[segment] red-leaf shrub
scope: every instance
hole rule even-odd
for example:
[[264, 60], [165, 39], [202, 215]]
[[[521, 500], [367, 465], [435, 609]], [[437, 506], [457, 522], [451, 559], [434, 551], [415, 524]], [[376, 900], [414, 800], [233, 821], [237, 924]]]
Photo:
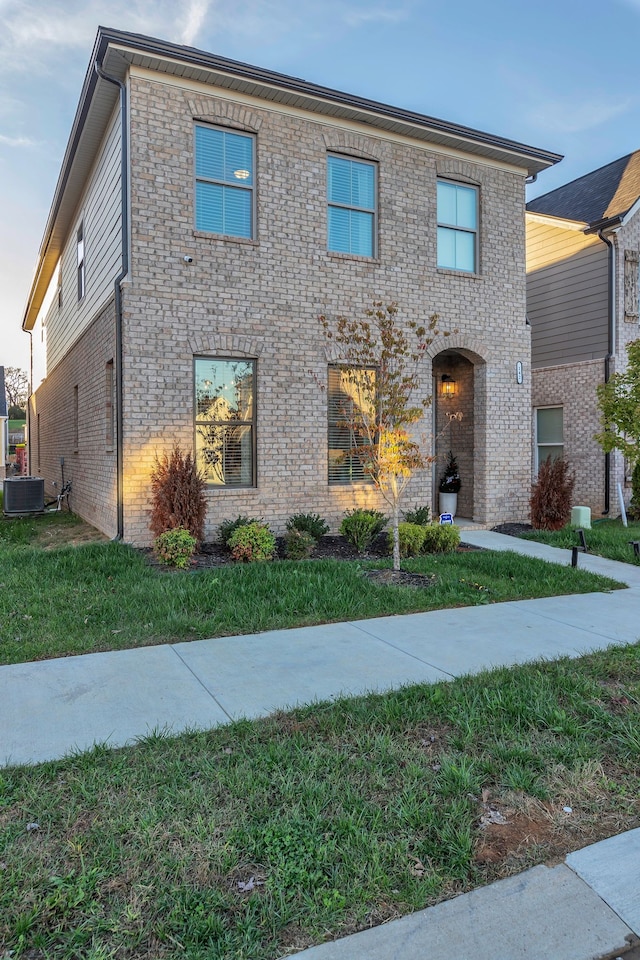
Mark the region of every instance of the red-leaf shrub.
[[537, 529], [552, 530], [559, 530], [570, 521], [573, 492], [575, 479], [569, 472], [569, 465], [564, 459], [559, 458], [552, 460], [549, 456], [539, 467], [538, 477], [532, 488], [532, 495], [530, 501], [532, 526]]
[[206, 503], [204, 494], [205, 482], [189, 452], [185, 456], [176, 444], [170, 454], [164, 453], [160, 457], [156, 456], [153, 470], [151, 474], [152, 508], [150, 523], [151, 531], [156, 537], [165, 532], [179, 527], [186, 528], [199, 544], [203, 540]]

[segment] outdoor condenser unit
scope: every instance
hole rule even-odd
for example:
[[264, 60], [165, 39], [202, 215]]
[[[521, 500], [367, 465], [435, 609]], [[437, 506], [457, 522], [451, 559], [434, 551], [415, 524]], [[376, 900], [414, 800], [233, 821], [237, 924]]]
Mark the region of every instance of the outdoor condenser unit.
[[16, 477], [4, 479], [3, 484], [3, 513], [8, 516], [15, 515], [21, 515], [44, 512], [44, 479], [37, 477]]

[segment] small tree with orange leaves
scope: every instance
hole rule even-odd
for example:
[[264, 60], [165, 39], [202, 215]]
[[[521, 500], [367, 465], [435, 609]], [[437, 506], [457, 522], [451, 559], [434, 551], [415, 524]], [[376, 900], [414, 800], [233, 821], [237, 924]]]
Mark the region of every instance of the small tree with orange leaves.
[[[439, 315], [433, 314], [424, 322], [409, 320], [401, 323], [398, 317], [399, 310], [397, 302], [375, 301], [360, 320], [340, 316], [331, 321], [324, 315], [319, 318], [325, 338], [336, 350], [349, 401], [340, 408], [341, 426], [348, 428], [356, 443], [344, 454], [357, 459], [391, 508], [394, 570], [400, 570], [399, 520], [402, 497], [414, 472], [432, 464], [436, 456], [426, 452], [420, 440], [409, 430], [420, 421], [432, 400], [431, 393], [425, 393], [419, 373], [428, 348], [441, 333], [437, 326]], [[453, 414], [454, 418], [461, 419], [462, 414]]]

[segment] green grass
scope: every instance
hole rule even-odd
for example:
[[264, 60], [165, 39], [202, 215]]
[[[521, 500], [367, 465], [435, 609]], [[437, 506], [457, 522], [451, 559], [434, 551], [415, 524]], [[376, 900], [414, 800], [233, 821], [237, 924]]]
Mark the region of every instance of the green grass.
[[602, 577], [510, 553], [476, 552], [421, 557], [404, 562], [407, 570], [436, 576], [435, 586], [423, 589], [374, 584], [363, 576], [363, 569], [375, 564], [329, 560], [291, 561], [229, 566], [190, 572], [164, 571], [150, 566], [140, 552], [113, 542], [42, 549], [61, 529], [76, 522], [70, 514], [60, 513], [29, 520], [0, 522], [0, 664], [199, 638], [251, 633], [273, 629], [526, 598], [610, 589], [616, 584]]
[[[92, 753], [34, 767], [0, 771], [0, 945], [15, 958], [202, 960], [267, 960], [377, 924], [549, 859], [640, 823], [640, 648], [637, 644], [581, 658], [501, 670], [451, 682], [315, 706], [263, 720], [167, 739], [154, 735], [133, 748], [113, 751], [98, 747]], [[500, 860], [488, 863], [482, 852], [497, 828], [479, 828], [489, 801], [518, 831]]]
[[[585, 536], [589, 552], [614, 560], [630, 563], [640, 564], [640, 558], [635, 557], [633, 549], [629, 541], [640, 541], [640, 522], [630, 522], [625, 529], [620, 520], [607, 520], [595, 523], [591, 530], [585, 530]], [[536, 530], [523, 534], [522, 538], [533, 540], [556, 547], [569, 548], [580, 544], [576, 527], [567, 526], [558, 531], [548, 531]]]

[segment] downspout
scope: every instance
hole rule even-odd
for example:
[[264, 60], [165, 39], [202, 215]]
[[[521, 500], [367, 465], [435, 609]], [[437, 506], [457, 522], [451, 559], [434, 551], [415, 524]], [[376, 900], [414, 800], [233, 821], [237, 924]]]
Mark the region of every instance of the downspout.
[[123, 454], [123, 359], [122, 330], [123, 326], [121, 281], [127, 276], [129, 269], [128, 241], [129, 227], [128, 190], [128, 127], [126, 85], [120, 80], [105, 73], [101, 65], [96, 60], [95, 67], [97, 75], [104, 80], [118, 86], [120, 93], [121, 125], [121, 212], [122, 234], [121, 270], [114, 282], [116, 334], [116, 486], [117, 532], [115, 540], [122, 540], [124, 535]]
[[[608, 330], [607, 353], [604, 359], [604, 382], [608, 384], [611, 373], [611, 361], [614, 357], [615, 343], [615, 250], [613, 242], [607, 237], [601, 228], [597, 233], [600, 240], [608, 246], [608, 293], [607, 312]], [[604, 503], [603, 517], [610, 513], [610, 494], [611, 488], [610, 483], [611, 453], [605, 453]]]

